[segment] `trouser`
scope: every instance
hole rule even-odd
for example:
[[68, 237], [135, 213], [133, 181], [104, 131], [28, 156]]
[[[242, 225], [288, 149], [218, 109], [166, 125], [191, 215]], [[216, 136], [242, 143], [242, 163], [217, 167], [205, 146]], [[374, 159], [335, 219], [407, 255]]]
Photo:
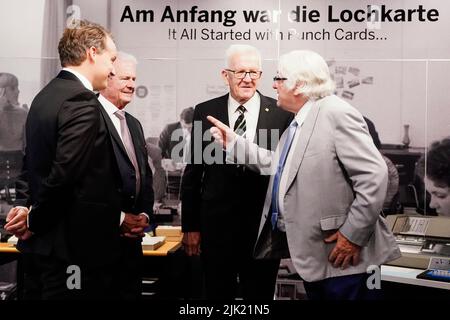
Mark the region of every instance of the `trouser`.
[[323, 280], [312, 282], [308, 282], [304, 281], [304, 286], [309, 300], [376, 300], [382, 298], [382, 294], [381, 289], [369, 289], [366, 283], [367, 279], [370, 275], [365, 273], [329, 278]]
[[273, 300], [274, 296], [275, 286], [280, 259], [262, 260], [258, 260], [251, 258], [239, 258], [238, 256], [214, 255], [212, 256], [202, 256], [204, 268], [205, 280], [206, 299], [216, 300], [223, 299], [229, 300], [234, 299], [240, 294], [244, 300]]
[[55, 257], [27, 253], [23, 254], [24, 272], [24, 286], [23, 298], [27, 300], [71, 300], [75, 299], [92, 300], [103, 300], [118, 299], [135, 300], [140, 298], [141, 294], [141, 263], [142, 255], [138, 255], [132, 250], [123, 250], [123, 255], [117, 263], [100, 267], [87, 266], [82, 264], [71, 268], [69, 263]]

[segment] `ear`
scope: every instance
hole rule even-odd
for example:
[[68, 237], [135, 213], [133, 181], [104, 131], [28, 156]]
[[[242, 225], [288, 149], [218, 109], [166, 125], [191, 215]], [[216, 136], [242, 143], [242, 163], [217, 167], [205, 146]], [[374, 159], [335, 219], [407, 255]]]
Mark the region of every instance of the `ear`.
[[306, 85], [306, 81], [298, 81], [296, 85], [298, 88], [304, 88]]
[[96, 47], [91, 46], [90, 48], [86, 50], [86, 54], [87, 58], [90, 62], [95, 62], [96, 60], [96, 56], [98, 55], [98, 51]]
[[306, 82], [304, 81], [298, 81], [295, 86], [293, 90], [295, 96], [296, 95], [301, 95], [302, 93], [302, 89], [306, 86]]
[[228, 87], [229, 84], [229, 77], [228, 79], [229, 75], [228, 73], [224, 68], [221, 72], [221, 75], [224, 82]]

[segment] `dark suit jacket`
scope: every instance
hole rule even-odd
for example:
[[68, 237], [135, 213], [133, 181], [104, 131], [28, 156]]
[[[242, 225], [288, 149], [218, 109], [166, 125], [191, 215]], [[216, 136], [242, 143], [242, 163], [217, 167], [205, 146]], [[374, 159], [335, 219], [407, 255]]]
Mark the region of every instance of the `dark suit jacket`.
[[[193, 231], [200, 231], [202, 236], [202, 252], [208, 254], [223, 254], [227, 251], [251, 257], [253, 246], [256, 240], [260, 219], [269, 180], [269, 176], [262, 176], [249, 170], [244, 167], [231, 164], [192, 164], [192, 158], [191, 163], [187, 165], [182, 180], [182, 228], [184, 232]], [[203, 133], [211, 128], [211, 123], [205, 118], [210, 114], [229, 126], [228, 111], [228, 94], [221, 97], [207, 101], [196, 106], [194, 114], [194, 125], [191, 137], [191, 158], [195, 157], [194, 152], [199, 141], [195, 134], [195, 121], [201, 121], [202, 126], [201, 131]], [[274, 99], [260, 95], [261, 101], [257, 130], [266, 128], [268, 135], [267, 141], [270, 141], [271, 129], [280, 129], [280, 134], [288, 127], [294, 115], [284, 111], [277, 107]], [[209, 143], [203, 141], [201, 150], [204, 150]], [[276, 142], [271, 147], [276, 148]], [[263, 143], [257, 139], [258, 144]]]
[[[27, 143], [23, 169], [19, 180], [16, 184], [17, 197], [16, 205], [32, 206], [29, 216], [29, 229], [35, 233], [29, 240], [19, 242], [18, 247], [20, 251], [53, 256], [71, 263], [97, 266], [115, 263], [121, 256], [120, 213], [123, 207], [122, 187], [123, 185], [114, 146], [113, 137], [103, 110], [94, 93], [86, 89], [74, 75], [62, 70], [34, 99], [26, 122], [26, 137]], [[138, 212], [144, 205], [145, 201], [134, 204]], [[130, 132], [138, 132], [137, 126], [130, 125]]]
[[138, 214], [144, 212], [151, 216], [153, 211], [154, 194], [152, 184], [153, 175], [148, 162], [148, 155], [142, 126], [138, 120], [128, 113], [125, 113], [127, 123], [132, 139], [139, 168], [140, 178], [140, 189], [137, 195], [135, 191], [136, 178], [135, 170], [132, 163], [127, 154], [124, 146], [117, 131], [104, 108], [101, 108], [101, 112], [110, 133], [112, 145], [119, 170], [121, 178], [121, 208], [122, 212]]
[[[159, 138], [158, 145], [161, 150], [163, 158], [167, 159], [171, 158], [171, 153], [173, 148], [183, 140], [183, 138], [181, 134], [176, 140], [172, 141], [172, 133], [176, 130], [182, 130], [182, 128], [180, 122], [175, 122], [177, 123], [171, 123], [165, 126], [165, 127], [161, 133]], [[181, 149], [180, 154], [182, 157], [182, 151]], [[176, 138], [175, 136], [174, 139]]]

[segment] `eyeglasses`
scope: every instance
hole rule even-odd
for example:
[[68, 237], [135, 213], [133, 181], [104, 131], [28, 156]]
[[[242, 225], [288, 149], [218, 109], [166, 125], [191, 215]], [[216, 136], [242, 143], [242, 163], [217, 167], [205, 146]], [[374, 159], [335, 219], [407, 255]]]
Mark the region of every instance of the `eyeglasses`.
[[274, 76], [276, 77], [273, 77], [273, 81], [275, 82], [279, 81], [283, 81], [287, 80], [287, 78], [278, 76]]
[[231, 72], [234, 74], [235, 78], [239, 79], [243, 79], [245, 78], [248, 73], [250, 77], [253, 80], [259, 79], [261, 77], [262, 71], [237, 71], [229, 69], [225, 69], [226, 71]]

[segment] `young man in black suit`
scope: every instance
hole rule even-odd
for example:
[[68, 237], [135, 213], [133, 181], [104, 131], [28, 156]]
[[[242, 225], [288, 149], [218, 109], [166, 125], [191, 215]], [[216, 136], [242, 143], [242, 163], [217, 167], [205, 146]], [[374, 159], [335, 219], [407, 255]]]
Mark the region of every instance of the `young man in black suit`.
[[[279, 137], [292, 120], [293, 115], [278, 108], [275, 100], [264, 96], [257, 91], [261, 75], [261, 58], [257, 49], [247, 45], [233, 45], [227, 51], [227, 67], [222, 70], [222, 76], [230, 91], [229, 94], [204, 102], [196, 106], [194, 114], [194, 124], [191, 136], [191, 163], [187, 165], [182, 180], [182, 227], [184, 234], [183, 244], [187, 255], [197, 255], [201, 253], [205, 274], [206, 299], [234, 299], [237, 295], [238, 278], [244, 299], [273, 299], [279, 260], [253, 260], [253, 249], [257, 236], [260, 220], [268, 183], [268, 177], [257, 175], [241, 166], [233, 164], [207, 163], [201, 155], [201, 163], [195, 162], [200, 156], [195, 154], [197, 149], [203, 153], [209, 142], [201, 142], [201, 137], [212, 126], [205, 117], [212, 115], [232, 127], [240, 134], [266, 148], [275, 150], [278, 140], [273, 134], [275, 130]], [[202, 135], [197, 139], [196, 128], [201, 128]], [[226, 154], [221, 154], [222, 160], [226, 158]]]
[[26, 122], [26, 154], [21, 177], [16, 185], [17, 197], [16, 206], [8, 215], [8, 223], [5, 227], [19, 237], [18, 249], [25, 255], [25, 298], [52, 299], [102, 299], [122, 297], [121, 287], [116, 285], [123, 273], [123, 263], [122, 236], [140, 237], [147, 224], [140, 220], [131, 225], [120, 225], [121, 212], [123, 205], [122, 189], [124, 185], [114, 150], [109, 129], [94, 91], [103, 90], [107, 85], [109, 76], [114, 74], [113, 62], [116, 58], [116, 47], [109, 33], [101, 26], [81, 20], [76, 26], [65, 30], [58, 47], [62, 70], [34, 99]]

